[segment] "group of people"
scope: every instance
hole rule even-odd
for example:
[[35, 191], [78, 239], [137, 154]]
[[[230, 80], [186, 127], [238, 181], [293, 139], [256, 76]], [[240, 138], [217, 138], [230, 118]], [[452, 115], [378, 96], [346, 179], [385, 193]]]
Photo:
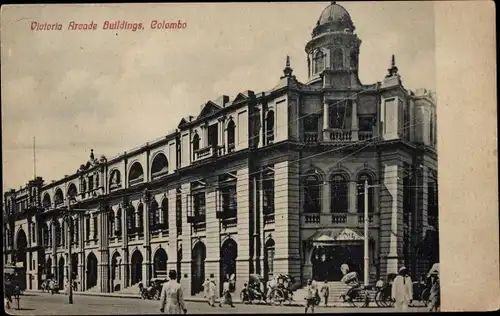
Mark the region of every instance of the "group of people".
[[[204, 296], [207, 300], [208, 304], [213, 307], [215, 307], [215, 303], [217, 296], [217, 285], [212, 274], [203, 284], [204, 292]], [[234, 283], [234, 276], [230, 278], [226, 276], [223, 283], [223, 291], [222, 296], [219, 302], [219, 307], [222, 307], [223, 304], [229, 305], [234, 308], [235, 307], [232, 300], [231, 289], [231, 282]]]
[[[328, 304], [329, 293], [330, 289], [327, 281], [325, 280], [323, 284], [319, 287], [315, 279], [308, 279], [307, 282], [307, 290], [305, 300], [306, 300], [305, 311], [306, 314], [310, 308], [314, 314], [314, 307], [320, 303], [322, 297], [324, 300], [324, 304], [327, 308]], [[320, 295], [321, 292], [321, 297]]]
[[[394, 280], [392, 284], [392, 291], [391, 296], [395, 304], [395, 307], [398, 312], [407, 312], [409, 305], [413, 299], [413, 283], [406, 267], [399, 268], [399, 275]], [[440, 310], [440, 289], [439, 272], [437, 268], [433, 267], [427, 276], [430, 289], [430, 293], [428, 303], [429, 312], [436, 312]]]

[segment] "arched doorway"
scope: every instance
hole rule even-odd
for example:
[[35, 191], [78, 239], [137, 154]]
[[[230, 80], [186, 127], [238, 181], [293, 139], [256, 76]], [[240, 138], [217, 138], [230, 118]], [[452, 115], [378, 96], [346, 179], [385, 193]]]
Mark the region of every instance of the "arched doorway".
[[57, 277], [59, 288], [59, 289], [63, 289], [64, 287], [64, 270], [65, 262], [64, 257], [60, 257], [58, 264]]
[[133, 285], [138, 283], [143, 280], [142, 279], [142, 269], [143, 257], [140, 251], [136, 250], [132, 255], [131, 260], [131, 285]]
[[363, 280], [362, 266], [363, 262], [363, 250], [362, 245], [337, 245], [335, 246], [315, 247], [312, 252], [311, 262], [312, 266], [313, 276], [316, 280], [341, 281], [343, 275], [340, 268], [343, 263], [348, 264], [350, 272], [357, 271], [359, 280]]
[[23, 269], [18, 273], [22, 274], [19, 276], [20, 284], [20, 289], [26, 289], [26, 281], [27, 259], [27, 248], [28, 244], [26, 234], [23, 229], [19, 229], [16, 239], [16, 250], [15, 263], [22, 263]]
[[49, 257], [46, 262], [45, 269], [46, 278], [48, 279], [53, 277], [52, 272], [52, 259]]
[[[237, 244], [234, 239], [228, 238], [222, 245], [220, 255], [220, 283], [218, 284], [223, 284], [226, 278], [229, 279], [231, 275], [236, 274], [236, 268], [237, 248]], [[222, 290], [222, 287], [219, 288]]]
[[274, 264], [275, 245], [275, 241], [271, 238], [266, 241], [265, 245], [264, 254], [264, 274], [263, 276], [265, 280], [269, 280], [273, 278]]
[[71, 259], [71, 266], [72, 280], [78, 280], [78, 255], [77, 253], [73, 253]]
[[86, 280], [87, 290], [88, 290], [97, 285], [97, 276], [98, 266], [97, 268], [98, 263], [97, 259], [94, 253], [91, 252], [88, 256], [87, 259], [87, 273]]
[[168, 257], [166, 252], [164, 248], [160, 248], [155, 252], [154, 259], [154, 277], [158, 277], [159, 275], [166, 276], [168, 275], [167, 270], [167, 263]]
[[192, 251], [192, 263], [191, 270], [192, 274], [191, 279], [191, 291], [193, 295], [197, 294], [203, 291], [203, 287], [202, 284], [204, 283], [205, 275], [205, 265], [206, 251], [206, 247], [202, 241], [197, 242]]
[[120, 291], [121, 289], [121, 273], [120, 268], [121, 260], [121, 256], [117, 251], [113, 256], [111, 262], [111, 288], [113, 292]]

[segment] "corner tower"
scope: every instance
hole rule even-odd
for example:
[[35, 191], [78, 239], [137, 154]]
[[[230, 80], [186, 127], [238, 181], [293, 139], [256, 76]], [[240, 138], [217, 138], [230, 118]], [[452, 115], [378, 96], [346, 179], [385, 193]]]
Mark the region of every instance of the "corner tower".
[[309, 83], [317, 82], [323, 80], [323, 85], [326, 86], [336, 85], [338, 89], [347, 89], [360, 84], [358, 77], [359, 51], [361, 41], [355, 33], [355, 27], [347, 10], [333, 1], [330, 5], [323, 10], [312, 32], [312, 38], [306, 45], [305, 50], [307, 54]]

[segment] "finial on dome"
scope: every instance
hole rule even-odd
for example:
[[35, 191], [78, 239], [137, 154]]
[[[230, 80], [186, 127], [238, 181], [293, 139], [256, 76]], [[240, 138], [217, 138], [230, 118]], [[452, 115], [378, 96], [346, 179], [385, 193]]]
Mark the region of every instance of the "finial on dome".
[[389, 77], [393, 76], [398, 75], [398, 69], [396, 65], [395, 56], [396, 55], [392, 54], [391, 62], [391, 66], [388, 70], [388, 75], [385, 77]]
[[91, 161], [93, 161], [95, 157], [93, 151], [93, 149], [91, 149], [90, 158]]
[[331, 1], [332, 6], [333, 5], [336, 4], [336, 1]]
[[284, 69], [283, 70], [284, 76], [280, 77], [283, 78], [288, 77], [292, 77], [293, 70], [290, 65], [290, 58], [287, 54], [286, 59], [286, 65]]

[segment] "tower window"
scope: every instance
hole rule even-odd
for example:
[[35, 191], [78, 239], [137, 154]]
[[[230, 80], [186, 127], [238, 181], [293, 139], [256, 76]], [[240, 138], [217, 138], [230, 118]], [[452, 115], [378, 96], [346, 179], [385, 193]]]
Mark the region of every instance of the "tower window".
[[344, 55], [342, 50], [340, 49], [336, 49], [334, 52], [333, 57], [333, 61], [334, 69], [342, 69], [344, 66]]
[[322, 51], [318, 51], [315, 55], [313, 59], [313, 73], [318, 73], [324, 70], [325, 68], [325, 55]]

